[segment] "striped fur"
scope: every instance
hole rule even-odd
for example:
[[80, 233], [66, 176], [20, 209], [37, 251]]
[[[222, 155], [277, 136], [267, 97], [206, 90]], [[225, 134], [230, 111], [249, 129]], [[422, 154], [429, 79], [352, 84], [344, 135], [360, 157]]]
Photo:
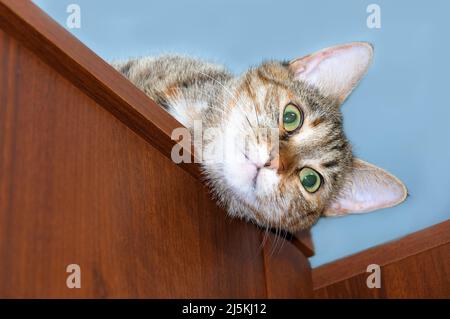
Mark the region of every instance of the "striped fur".
[[[207, 181], [219, 203], [226, 207], [231, 216], [237, 216], [254, 222], [263, 227], [283, 229], [292, 232], [309, 227], [316, 222], [332, 199], [337, 196], [352, 165], [353, 158], [350, 144], [344, 134], [338, 100], [320, 94], [318, 90], [294, 79], [286, 62], [269, 61], [251, 69], [239, 76], [234, 76], [223, 67], [183, 56], [163, 56], [155, 58], [148, 57], [112, 64], [123, 74], [188, 128], [192, 128], [195, 120], [201, 121], [204, 132], [202, 168]], [[287, 134], [280, 123], [283, 109], [290, 101], [300, 106], [305, 116], [304, 124], [294, 135]], [[301, 186], [298, 175], [299, 170], [305, 166], [313, 168], [323, 176], [324, 183], [316, 193], [309, 193]], [[247, 158], [253, 162], [264, 163], [271, 158], [274, 145], [278, 145], [279, 170], [261, 168], [253, 184], [249, 182]], [[244, 150], [232, 146], [242, 139], [247, 143]], [[275, 139], [267, 133], [267, 129], [279, 129]], [[215, 134], [205, 134], [210, 128]]]

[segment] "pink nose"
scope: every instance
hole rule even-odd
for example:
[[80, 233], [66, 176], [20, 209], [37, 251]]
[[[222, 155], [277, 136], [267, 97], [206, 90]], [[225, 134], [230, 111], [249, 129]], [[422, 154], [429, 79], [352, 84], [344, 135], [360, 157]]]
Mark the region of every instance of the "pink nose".
[[279, 170], [280, 166], [280, 162], [279, 157], [278, 155], [270, 159], [265, 163], [264, 167], [267, 168], [275, 170]]

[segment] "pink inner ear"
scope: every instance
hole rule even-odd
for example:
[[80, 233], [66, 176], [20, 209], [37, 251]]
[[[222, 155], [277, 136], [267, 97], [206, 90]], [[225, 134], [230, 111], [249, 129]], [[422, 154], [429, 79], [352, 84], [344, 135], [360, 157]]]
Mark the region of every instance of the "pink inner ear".
[[329, 48], [318, 52], [292, 61], [290, 67], [296, 79], [310, 84], [321, 90], [323, 94], [337, 96], [341, 101], [346, 98], [353, 88], [366, 72], [371, 62], [373, 54], [372, 46], [367, 43], [358, 42]]
[[308, 55], [298, 59], [291, 61], [291, 68], [293, 71], [295, 76], [300, 77], [305, 77], [309, 75], [312, 71], [316, 70], [320, 63], [324, 61], [327, 58], [335, 54], [338, 48], [332, 48], [321, 51], [317, 52], [318, 53]]
[[382, 169], [360, 160], [354, 160], [354, 169], [351, 175], [350, 179], [344, 187], [338, 198], [328, 207], [324, 214], [330, 216], [343, 215], [349, 213], [362, 213], [384, 208], [391, 207], [399, 204], [405, 200], [407, 195], [407, 190], [403, 183], [394, 176]]

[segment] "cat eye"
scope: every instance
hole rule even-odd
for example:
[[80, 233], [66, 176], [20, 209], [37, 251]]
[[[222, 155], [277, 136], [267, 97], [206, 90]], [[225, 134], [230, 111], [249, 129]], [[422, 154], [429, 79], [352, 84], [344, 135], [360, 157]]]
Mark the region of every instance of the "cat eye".
[[304, 167], [306, 168], [301, 169], [299, 175], [300, 181], [305, 190], [309, 192], [309, 193], [313, 193], [317, 191], [320, 187], [322, 183], [322, 178], [320, 174], [316, 171], [315, 170], [308, 167]]
[[300, 128], [303, 123], [303, 115], [300, 109], [295, 105], [291, 103], [288, 103], [284, 109], [283, 114], [283, 126], [286, 131], [290, 133], [293, 132], [299, 128]]

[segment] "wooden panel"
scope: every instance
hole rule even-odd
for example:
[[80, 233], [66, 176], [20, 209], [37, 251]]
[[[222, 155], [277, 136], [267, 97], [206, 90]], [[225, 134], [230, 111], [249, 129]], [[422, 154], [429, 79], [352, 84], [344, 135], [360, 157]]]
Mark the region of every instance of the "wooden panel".
[[381, 268], [381, 288], [368, 289], [366, 283], [368, 273], [356, 275], [340, 282], [315, 290], [314, 294], [316, 298], [450, 298], [450, 244], [446, 244], [425, 251], [409, 257], [386, 265]]
[[314, 288], [318, 289], [355, 276], [366, 272], [366, 269], [369, 264], [377, 264], [381, 266], [386, 265], [430, 249], [450, 242], [450, 220], [409, 235], [397, 240], [366, 250], [362, 252], [313, 269], [312, 275]]
[[[211, 201], [209, 195], [201, 183], [169, 160], [153, 147], [92, 100], [76, 87], [12, 38], [0, 30], [0, 297], [263, 297], [267, 296], [265, 276], [270, 267], [265, 267], [260, 231], [250, 224], [230, 219]], [[306, 266], [301, 258], [299, 271], [295, 272], [295, 257], [280, 254], [277, 261], [280, 273], [286, 266], [289, 271], [283, 282], [299, 287], [296, 283], [309, 274], [300, 272]], [[66, 285], [66, 266], [73, 263], [80, 264], [82, 273], [82, 289], [68, 289]], [[301, 254], [296, 248], [291, 254]]]
[[308, 260], [304, 255], [299, 253], [293, 242], [285, 241], [274, 235], [271, 235], [267, 238], [263, 238], [261, 242], [265, 243], [263, 252], [266, 277], [267, 296], [270, 298], [313, 298], [312, 285], [311, 268]]
[[[0, 0], [0, 28], [17, 39], [34, 53], [96, 102], [111, 113], [120, 121], [156, 148], [165, 156], [170, 159], [171, 150], [175, 142], [171, 140], [171, 134], [174, 128], [182, 126], [178, 122], [104, 61], [80, 42], [74, 36], [67, 32], [47, 15], [30, 1]], [[314, 252], [310, 243], [310, 234], [308, 230], [293, 238], [294, 245], [308, 256], [312, 256]], [[182, 163], [178, 165], [198, 180], [200, 176], [198, 165], [194, 163]]]
[[310, 230], [305, 230], [295, 233], [295, 234], [291, 239], [292, 244], [300, 250], [305, 256], [310, 257], [314, 256], [315, 252], [314, 251], [314, 246]]
[[[177, 121], [120, 74], [63, 28], [30, 1], [0, 0], [0, 28], [17, 39], [81, 90], [143, 138], [149, 142], [165, 156], [170, 159], [171, 150], [174, 143], [170, 137], [174, 128], [182, 126]], [[197, 165], [193, 164], [180, 165], [194, 176], [199, 178], [199, 171]]]

